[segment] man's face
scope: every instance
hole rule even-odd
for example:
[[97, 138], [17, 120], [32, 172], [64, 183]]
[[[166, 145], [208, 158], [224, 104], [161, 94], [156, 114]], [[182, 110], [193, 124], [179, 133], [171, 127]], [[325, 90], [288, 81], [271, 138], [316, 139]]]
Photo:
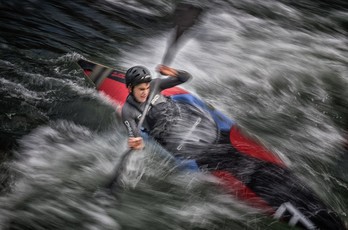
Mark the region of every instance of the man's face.
[[133, 92], [132, 90], [130, 87], [129, 91], [132, 92], [136, 101], [140, 103], [144, 103], [147, 99], [149, 95], [150, 89], [150, 83], [142, 83], [133, 87]]

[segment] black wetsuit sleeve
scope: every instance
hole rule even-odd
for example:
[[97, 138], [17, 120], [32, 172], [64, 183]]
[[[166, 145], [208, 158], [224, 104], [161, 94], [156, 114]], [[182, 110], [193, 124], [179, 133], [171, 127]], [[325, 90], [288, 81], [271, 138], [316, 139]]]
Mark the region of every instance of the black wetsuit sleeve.
[[125, 104], [122, 109], [122, 120], [124, 124], [126, 127], [128, 134], [129, 137], [137, 137], [141, 134], [138, 132], [140, 132], [137, 127], [136, 118], [134, 114], [132, 114], [132, 110], [130, 108], [127, 104]]
[[184, 71], [178, 70], [178, 72], [177, 76], [173, 77], [169, 77], [162, 79], [161, 80], [159, 84], [159, 89], [162, 90], [173, 87], [177, 85], [181, 84], [191, 79], [193, 77], [188, 72]]

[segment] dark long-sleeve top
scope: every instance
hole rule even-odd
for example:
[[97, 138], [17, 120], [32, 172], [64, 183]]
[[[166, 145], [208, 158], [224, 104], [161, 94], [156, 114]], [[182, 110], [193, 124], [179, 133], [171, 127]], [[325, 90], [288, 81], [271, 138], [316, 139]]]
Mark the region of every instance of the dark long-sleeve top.
[[[138, 130], [137, 125], [140, 120], [146, 105], [147, 101], [141, 103], [137, 102], [132, 94], [129, 94], [124, 105], [122, 109], [122, 119], [127, 129], [129, 137], [136, 137], [140, 136], [140, 130]], [[150, 109], [151, 109], [159, 104], [167, 102], [168, 98], [167, 98], [160, 93], [165, 89], [170, 88], [183, 83], [187, 81], [193, 77], [187, 72], [179, 70], [177, 71], [178, 73], [176, 77], [158, 78], [154, 79], [150, 84], [150, 95], [154, 89], [155, 90], [155, 94], [152, 100]], [[146, 119], [145, 120], [143, 127], [149, 129]]]

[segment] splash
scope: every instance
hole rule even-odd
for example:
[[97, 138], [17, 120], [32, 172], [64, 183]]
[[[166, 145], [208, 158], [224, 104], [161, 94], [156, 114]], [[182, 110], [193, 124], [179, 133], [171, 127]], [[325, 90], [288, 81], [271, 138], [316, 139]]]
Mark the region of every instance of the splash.
[[242, 204], [238, 205], [233, 204], [234, 200], [223, 193], [216, 187], [216, 181], [203, 173], [181, 170], [170, 155], [158, 145], [150, 142], [146, 143], [146, 150], [133, 153], [122, 176], [122, 185], [113, 192], [103, 187], [112, 177], [111, 173], [113, 168], [126, 148], [126, 143], [124, 133], [118, 129], [105, 133], [96, 133], [85, 127], [66, 121], [51, 122], [49, 126], [39, 127], [20, 141], [20, 148], [16, 154], [16, 159], [11, 164], [13, 182], [10, 192], [0, 197], [0, 225], [11, 228], [56, 229], [70, 228], [79, 229], [118, 229], [130, 227], [140, 229], [146, 226], [150, 229], [157, 225], [161, 229], [176, 229], [180, 226], [187, 224], [193, 227], [197, 226], [206, 229], [223, 223], [226, 218], [232, 221], [242, 219], [241, 212], [246, 209]]

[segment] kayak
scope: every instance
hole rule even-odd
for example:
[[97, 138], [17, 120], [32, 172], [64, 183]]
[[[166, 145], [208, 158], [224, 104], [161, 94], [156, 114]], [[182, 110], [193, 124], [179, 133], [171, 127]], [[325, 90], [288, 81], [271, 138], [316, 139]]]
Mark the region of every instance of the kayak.
[[[256, 207], [276, 219], [286, 222], [291, 226], [299, 227], [305, 229], [346, 229], [342, 221], [335, 212], [330, 209], [315, 193], [311, 188], [293, 174], [282, 160], [259, 143], [243, 133], [235, 122], [229, 117], [189, 92], [179, 87], [175, 87], [162, 91], [163, 95], [170, 97], [173, 101], [190, 106], [201, 113], [204, 119], [212, 121], [215, 127], [211, 130], [212, 134], [220, 137], [218, 143], [204, 145], [204, 154], [192, 154], [189, 159], [193, 159], [199, 168], [203, 168], [219, 179], [221, 183], [231, 194], [247, 204]], [[80, 58], [77, 62], [82, 69], [87, 79], [93, 83], [98, 91], [103, 92], [118, 104], [122, 106], [125, 102], [128, 95], [128, 91], [125, 85], [125, 72]], [[196, 125], [201, 121], [200, 117], [195, 124]], [[178, 142], [178, 149], [182, 147]]]

